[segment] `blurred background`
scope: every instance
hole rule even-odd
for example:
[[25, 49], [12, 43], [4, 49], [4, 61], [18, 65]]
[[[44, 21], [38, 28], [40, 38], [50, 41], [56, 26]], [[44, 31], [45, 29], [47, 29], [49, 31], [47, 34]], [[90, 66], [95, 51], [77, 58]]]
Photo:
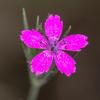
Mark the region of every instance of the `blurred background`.
[[66, 76], [62, 75], [59, 73], [53, 78], [47, 84], [41, 88], [38, 100], [100, 100], [100, 57], [100, 24], [100, 0], [0, 0], [0, 100], [26, 100], [29, 88], [29, 80], [28, 76], [27, 67], [24, 54], [19, 41], [18, 36], [18, 35], [23, 28], [22, 19], [22, 15], [21, 10], [23, 6], [26, 10], [28, 19], [30, 27], [34, 27], [33, 26], [36, 21], [36, 16], [39, 15], [41, 16], [41, 21], [44, 21], [48, 14], [49, 13], [54, 13], [59, 14], [64, 21], [64, 31], [69, 27], [67, 26], [72, 25], [72, 29], [71, 32], [76, 33], [82, 32], [86, 33], [89, 38], [89, 46], [85, 49], [75, 58], [77, 62], [77, 73], [75, 74], [70, 78], [66, 78]]

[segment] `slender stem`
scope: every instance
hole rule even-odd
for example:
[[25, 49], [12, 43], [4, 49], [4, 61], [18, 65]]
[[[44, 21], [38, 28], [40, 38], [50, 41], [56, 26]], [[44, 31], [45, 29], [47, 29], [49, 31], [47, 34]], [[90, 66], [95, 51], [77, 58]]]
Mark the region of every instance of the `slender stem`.
[[[31, 84], [28, 96], [27, 100], [36, 100], [38, 96], [40, 88], [40, 86], [36, 84], [34, 84], [34, 82], [37, 83], [35, 81], [37, 80], [34, 80], [33, 76], [30, 71], [28, 68], [28, 70], [30, 80], [30, 84]], [[24, 29], [28, 29], [29, 27], [28, 28], [28, 23], [26, 13], [25, 8], [22, 8], [22, 12], [23, 20]], [[30, 54], [30, 49], [28, 48], [24, 48], [24, 47], [22, 44], [25, 55], [27, 61], [29, 59], [31, 55]], [[28, 67], [29, 69], [29, 66]]]
[[39, 93], [40, 87], [34, 85], [33, 87], [33, 84], [30, 88], [29, 95], [28, 94], [28, 99], [26, 100], [37, 100], [38, 95]]
[[[29, 68], [30, 68], [30, 65], [28, 61], [29, 61], [32, 55], [31, 56], [30, 49], [26, 47], [22, 44], [22, 45], [26, 59], [28, 63], [28, 70], [30, 82], [30, 88], [27, 100], [37, 100], [37, 99], [39, 92], [39, 91], [42, 85], [43, 86], [47, 81], [45, 79], [41, 79], [37, 77], [32, 74]], [[28, 28], [28, 23], [26, 13], [25, 8], [22, 8], [22, 12], [23, 20], [24, 29], [28, 29], [29, 27]], [[39, 27], [39, 15], [37, 18], [37, 27]]]
[[31, 87], [30, 85], [30, 88], [27, 100], [37, 100], [39, 93], [40, 88], [47, 82], [45, 79], [40, 79], [33, 75], [32, 74], [29, 70], [30, 83]]

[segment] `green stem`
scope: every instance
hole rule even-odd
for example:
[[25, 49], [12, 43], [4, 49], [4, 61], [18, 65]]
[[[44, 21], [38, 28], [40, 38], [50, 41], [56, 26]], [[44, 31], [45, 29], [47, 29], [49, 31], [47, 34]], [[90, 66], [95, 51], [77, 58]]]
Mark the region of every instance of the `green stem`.
[[38, 87], [34, 85], [33, 87], [33, 84], [30, 88], [29, 94], [27, 100], [37, 100], [38, 95], [39, 93], [40, 87]]
[[[27, 100], [37, 100], [37, 99], [39, 92], [39, 91], [41, 87], [42, 86], [47, 82], [46, 79], [42, 78], [39, 78], [33, 75], [30, 70], [29, 67], [30, 69], [30, 65], [29, 65], [28, 66], [28, 70], [30, 82], [30, 87], [29, 94]], [[28, 29], [29, 27], [28, 28], [28, 23], [26, 13], [25, 8], [22, 8], [22, 12], [23, 20], [24, 29]], [[30, 53], [30, 49], [26, 47], [22, 44], [22, 45], [26, 59], [28, 63], [29, 64], [28, 60], [29, 61], [32, 55]], [[37, 27], [40, 27], [38, 26], [39, 24], [39, 15], [37, 18]]]
[[46, 79], [42, 79], [35, 76], [29, 71], [30, 83], [31, 87], [30, 85], [30, 88], [27, 100], [37, 100], [39, 93], [40, 88], [45, 84], [46, 84], [47, 80], [46, 82]]

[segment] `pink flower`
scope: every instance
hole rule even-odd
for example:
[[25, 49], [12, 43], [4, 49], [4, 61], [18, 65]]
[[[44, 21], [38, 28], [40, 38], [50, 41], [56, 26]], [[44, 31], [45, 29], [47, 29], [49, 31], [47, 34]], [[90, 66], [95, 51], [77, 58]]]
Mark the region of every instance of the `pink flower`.
[[48, 72], [51, 69], [53, 58], [55, 62], [58, 70], [63, 74], [63, 73], [67, 76], [69, 77], [72, 74], [76, 72], [76, 68], [75, 66], [76, 62], [75, 61], [71, 56], [64, 52], [65, 51], [76, 51], [78, 52], [82, 49], [80, 48], [84, 48], [88, 43], [87, 41], [88, 37], [82, 34], [74, 34], [64, 37], [61, 41], [60, 38], [62, 32], [63, 26], [63, 21], [61, 21], [60, 16], [50, 14], [52, 15], [49, 15], [44, 24], [45, 36], [44, 36], [39, 32], [35, 29], [30, 30], [28, 29], [22, 31], [20, 37], [21, 40], [27, 47], [32, 48], [40, 49], [44, 49], [44, 51], [43, 51], [34, 57], [33, 58], [31, 62], [31, 67], [30, 65], [31, 72], [35, 74], [36, 75], [40, 75]]

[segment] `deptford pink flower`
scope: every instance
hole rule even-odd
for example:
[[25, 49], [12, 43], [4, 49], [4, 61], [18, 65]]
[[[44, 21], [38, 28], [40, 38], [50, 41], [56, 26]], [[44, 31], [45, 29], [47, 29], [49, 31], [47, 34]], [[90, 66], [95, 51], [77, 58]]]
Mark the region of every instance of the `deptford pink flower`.
[[49, 15], [44, 24], [45, 36], [42, 35], [41, 32], [40, 32], [35, 29], [30, 30], [28, 29], [22, 31], [20, 37], [21, 41], [28, 47], [31, 48], [40, 49], [44, 49], [44, 51], [43, 51], [34, 57], [33, 58], [31, 61], [31, 67], [30, 65], [31, 72], [38, 76], [48, 72], [51, 69], [53, 58], [55, 62], [58, 70], [63, 74], [64, 74], [69, 77], [72, 74], [76, 72], [76, 68], [75, 66], [76, 62], [75, 61], [71, 56], [64, 52], [65, 51], [76, 51], [78, 52], [88, 44], [88, 40], [87, 42], [88, 37], [82, 34], [73, 34], [65, 37], [61, 40], [60, 41], [60, 37], [62, 33], [63, 25], [63, 20], [62, 22], [59, 15], [51, 15], [53, 14]]

